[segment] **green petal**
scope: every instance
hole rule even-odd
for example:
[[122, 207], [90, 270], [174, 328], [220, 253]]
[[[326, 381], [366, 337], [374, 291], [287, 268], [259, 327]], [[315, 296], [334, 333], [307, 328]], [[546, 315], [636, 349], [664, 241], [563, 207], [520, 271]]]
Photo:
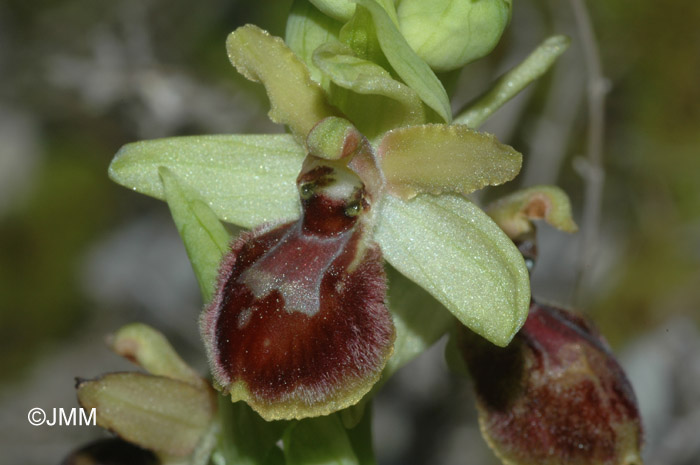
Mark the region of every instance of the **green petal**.
[[[306, 65], [312, 79], [320, 84], [327, 93], [330, 81], [312, 61], [313, 52], [321, 45], [325, 43], [338, 41], [339, 33], [342, 24], [320, 11], [308, 0], [295, 0], [288, 16], [285, 35], [285, 42], [289, 47]], [[354, 3], [346, 2], [352, 6], [353, 12], [355, 7]]]
[[343, 44], [336, 43], [323, 45], [317, 49], [313, 57], [315, 63], [335, 85], [352, 92], [338, 92], [331, 87], [330, 96], [331, 102], [342, 110], [353, 121], [357, 122], [361, 131], [370, 138], [383, 133], [392, 128], [423, 123], [427, 119], [422, 102], [414, 90], [391, 77], [390, 73], [375, 63], [353, 56], [351, 49]]
[[416, 55], [399, 31], [385, 10], [375, 0], [357, 0], [357, 3], [368, 9], [373, 19], [380, 46], [390, 64], [402, 80], [415, 91], [426, 104], [436, 112], [446, 122], [451, 122], [451, 110], [448, 96], [442, 84], [427, 64]]
[[184, 181], [214, 212], [220, 219], [248, 228], [267, 222], [295, 219], [299, 215], [298, 194], [296, 187], [296, 179], [305, 156], [305, 150], [295, 142], [291, 135], [216, 135], [172, 138], [140, 142], [124, 145], [116, 155], [109, 168], [110, 178], [116, 182], [141, 193], [165, 200], [163, 187], [158, 174], [158, 166], [165, 166]]
[[230, 61], [242, 75], [253, 81], [263, 83], [271, 103], [270, 118], [275, 122], [287, 125], [294, 134], [302, 140], [319, 120], [336, 114], [335, 110], [326, 103], [325, 95], [319, 84], [311, 80], [308, 70], [304, 64], [287, 46], [281, 38], [272, 36], [265, 31], [253, 25], [246, 25], [229, 34], [226, 45]]
[[445, 192], [467, 194], [488, 185], [498, 185], [513, 179], [519, 172], [523, 157], [510, 146], [499, 143], [494, 136], [478, 132], [461, 125], [440, 125], [435, 124], [396, 129], [384, 136], [377, 151], [381, 169], [386, 179], [389, 193], [408, 200], [419, 193], [439, 194]]
[[163, 184], [166, 198], [174, 221], [185, 246], [189, 259], [199, 284], [204, 301], [208, 302], [212, 297], [219, 266], [221, 259], [228, 249], [229, 234], [208, 206], [199, 199], [193, 192], [180, 182], [175, 174], [167, 168], [160, 166], [159, 171]]
[[491, 88], [474, 102], [468, 104], [467, 109], [461, 112], [454, 120], [454, 124], [463, 124], [476, 129], [497, 110], [521, 91], [529, 84], [544, 74], [554, 63], [559, 56], [568, 48], [570, 41], [566, 36], [557, 35], [547, 39], [521, 63], [497, 80]]
[[284, 449], [287, 465], [360, 465], [347, 434], [338, 416], [334, 414], [326, 416], [305, 419], [291, 426], [284, 434]]
[[520, 190], [502, 198], [490, 205], [486, 211], [508, 236], [514, 239], [533, 230], [532, 220], [543, 219], [549, 224], [556, 228], [565, 232], [574, 232], [578, 229], [573, 219], [569, 198], [563, 190], [555, 186], [546, 186], [542, 185]]
[[164, 376], [188, 383], [202, 388], [206, 385], [203, 379], [187, 364], [180, 357], [162, 333], [142, 323], [133, 323], [123, 327], [110, 338], [110, 346], [115, 353], [132, 361], [153, 375]]
[[444, 195], [437, 197], [421, 195], [408, 202], [389, 196], [384, 199], [380, 219], [375, 236], [386, 259], [399, 271], [428, 291], [464, 324], [496, 345], [505, 346], [523, 324], [527, 315], [530, 298], [529, 277], [523, 258], [512, 242], [484, 212], [464, 198]]
[[113, 373], [94, 380], [80, 382], [78, 386], [78, 399], [82, 407], [87, 410], [95, 408], [97, 424], [116, 433], [122, 438], [139, 446], [159, 452], [179, 456], [185, 456], [191, 454], [212, 422], [216, 404], [213, 393], [210, 389], [202, 389], [187, 383], [169, 378], [133, 373]]

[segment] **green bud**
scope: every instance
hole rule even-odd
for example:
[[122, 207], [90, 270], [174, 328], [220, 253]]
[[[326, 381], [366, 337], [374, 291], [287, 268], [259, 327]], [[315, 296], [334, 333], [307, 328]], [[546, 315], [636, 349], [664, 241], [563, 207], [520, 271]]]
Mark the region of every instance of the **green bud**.
[[468, 63], [486, 55], [495, 47], [510, 19], [512, 4], [512, 0], [404, 0], [399, 4], [397, 12], [400, 30], [413, 50], [434, 70], [442, 72], [457, 69]]
[[310, 0], [310, 2], [325, 14], [337, 20], [345, 22], [351, 18], [355, 10], [355, 3], [350, 0]]

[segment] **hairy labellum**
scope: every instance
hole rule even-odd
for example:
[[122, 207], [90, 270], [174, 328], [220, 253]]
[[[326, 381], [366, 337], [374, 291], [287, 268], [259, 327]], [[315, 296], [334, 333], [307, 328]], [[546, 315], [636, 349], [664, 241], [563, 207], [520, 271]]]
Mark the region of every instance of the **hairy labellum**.
[[202, 331], [216, 382], [235, 400], [244, 400], [266, 419], [300, 418], [327, 414], [355, 403], [375, 384], [392, 350], [394, 335], [393, 322], [385, 306], [386, 282], [379, 247], [369, 239], [370, 227], [368, 223], [371, 197], [358, 177], [340, 161], [325, 161], [309, 156], [297, 180], [302, 206], [302, 216], [297, 221], [276, 226], [259, 228], [238, 238], [222, 264], [217, 292], [202, 318]]
[[489, 444], [507, 465], [642, 465], [639, 454], [642, 436], [640, 415], [631, 385], [600, 334], [582, 318], [566, 311], [532, 302], [527, 322], [507, 348], [499, 348], [470, 333], [464, 333], [461, 342], [461, 350], [476, 385], [479, 415], [482, 431]]

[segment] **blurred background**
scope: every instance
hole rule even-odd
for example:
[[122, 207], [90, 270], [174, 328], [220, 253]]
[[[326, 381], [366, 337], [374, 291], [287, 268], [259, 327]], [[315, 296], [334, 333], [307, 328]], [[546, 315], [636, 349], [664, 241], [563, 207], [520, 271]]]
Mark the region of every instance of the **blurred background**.
[[[105, 170], [120, 145], [137, 140], [191, 134], [281, 132], [265, 117], [268, 107], [262, 87], [245, 81], [231, 68], [223, 47], [228, 32], [249, 21], [282, 36], [289, 1], [244, 1], [120, 0], [107, 3], [85, 0], [0, 1], [0, 449], [7, 464], [55, 464], [79, 444], [108, 434], [96, 427], [31, 427], [25, 418], [30, 408], [75, 408], [74, 378], [134, 368], [106, 350], [104, 336], [130, 321], [143, 321], [163, 331], [188, 361], [205, 372], [207, 366], [195, 325], [201, 304], [195, 280], [165, 204], [111, 184]], [[590, 17], [597, 37], [606, 94], [602, 162], [604, 181], [600, 221], [584, 247], [580, 234], [568, 236], [542, 225], [539, 231], [540, 258], [533, 280], [533, 292], [543, 300], [577, 307], [592, 316], [618, 353], [637, 391], [646, 430], [645, 456], [647, 465], [698, 465], [700, 459], [700, 156], [700, 2], [611, 1], [590, 3]], [[572, 1], [517, 0], [510, 28], [493, 54], [464, 68], [454, 99], [455, 110], [481, 92], [496, 77], [521, 60], [549, 34], [566, 33], [573, 45], [551, 72], [508, 105], [483, 127], [525, 154], [525, 166], [516, 181], [489, 196], [522, 186], [553, 182], [570, 194], [577, 221], [591, 204], [587, 197], [590, 67]], [[469, 381], [448, 373], [442, 359], [444, 340], [403, 370], [384, 388], [375, 408], [375, 441], [380, 464], [497, 464], [479, 436]]]

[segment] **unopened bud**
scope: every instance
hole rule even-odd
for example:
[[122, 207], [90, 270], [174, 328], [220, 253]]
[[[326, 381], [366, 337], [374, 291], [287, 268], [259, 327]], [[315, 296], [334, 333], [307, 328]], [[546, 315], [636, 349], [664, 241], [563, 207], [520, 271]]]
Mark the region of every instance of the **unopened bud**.
[[397, 11], [400, 30], [413, 50], [436, 71], [448, 71], [456, 69], [489, 53], [496, 45], [510, 19], [512, 4], [511, 0], [403, 0], [399, 5]]
[[600, 334], [582, 318], [566, 311], [532, 302], [526, 323], [507, 348], [499, 348], [472, 334], [465, 334], [461, 341], [461, 350], [476, 384], [481, 431], [489, 444], [504, 462], [513, 465], [641, 465], [640, 451], [642, 436], [640, 415], [632, 388], [623, 371]]

